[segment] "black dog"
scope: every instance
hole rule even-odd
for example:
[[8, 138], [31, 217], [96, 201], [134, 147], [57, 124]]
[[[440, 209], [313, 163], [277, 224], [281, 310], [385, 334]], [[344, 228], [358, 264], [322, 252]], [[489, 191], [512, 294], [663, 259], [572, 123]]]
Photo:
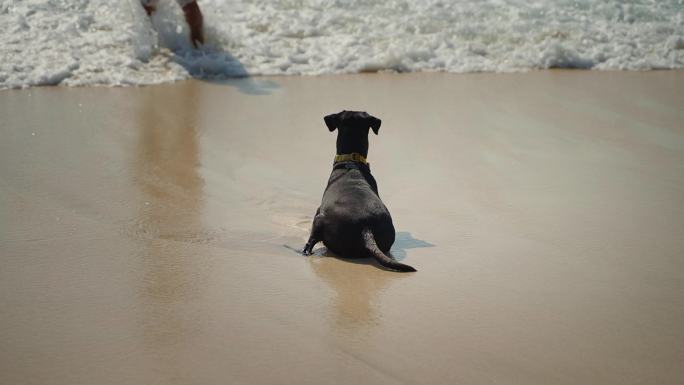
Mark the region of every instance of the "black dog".
[[364, 112], [343, 111], [324, 117], [325, 123], [331, 132], [338, 128], [337, 145], [337, 153], [331, 174], [320, 205], [313, 220], [311, 235], [303, 251], [304, 255], [310, 255], [315, 244], [321, 240], [329, 250], [343, 257], [357, 257], [371, 255], [384, 267], [404, 272], [417, 271], [412, 267], [398, 262], [388, 255], [390, 249], [395, 239], [395, 231], [389, 211], [379, 197], [376, 181], [371, 174], [366, 158], [368, 151], [368, 136], [370, 127], [377, 136], [382, 121]]

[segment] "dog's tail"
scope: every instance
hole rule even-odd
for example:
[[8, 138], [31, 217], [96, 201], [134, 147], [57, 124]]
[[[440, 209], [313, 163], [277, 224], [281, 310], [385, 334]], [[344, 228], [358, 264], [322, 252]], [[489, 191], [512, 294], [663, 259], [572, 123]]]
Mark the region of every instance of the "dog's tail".
[[365, 229], [362, 231], [362, 235], [364, 242], [365, 247], [370, 254], [383, 266], [390, 269], [395, 270], [402, 272], [414, 272], [417, 270], [412, 267], [408, 265], [400, 263], [391, 257], [382, 252], [377, 245], [373, 234], [370, 229]]

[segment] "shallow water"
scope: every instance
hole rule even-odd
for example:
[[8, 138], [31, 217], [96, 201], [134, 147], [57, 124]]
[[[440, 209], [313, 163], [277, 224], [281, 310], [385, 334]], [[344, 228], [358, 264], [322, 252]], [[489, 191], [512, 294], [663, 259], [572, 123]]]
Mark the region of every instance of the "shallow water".
[[362, 0], [344, 1], [322, 0], [198, 0], [205, 14], [207, 44], [200, 50], [192, 49], [182, 14], [173, 0], [161, 0], [159, 10], [150, 21], [136, 0], [25, 0], [0, 4], [0, 88], [14, 88], [48, 84], [81, 85], [103, 84], [109, 85], [154, 84], [192, 77], [220, 78], [250, 75], [307, 75], [385, 71], [408, 72], [433, 71], [456, 72], [514, 72], [534, 69], [565, 68], [640, 70], [684, 68], [684, 2], [680, 0], [525, 0], [458, 0]]
[[[0, 93], [0, 318], [0, 384], [370, 383], [567, 384], [678, 384], [682, 377], [683, 306], [684, 152], [682, 72], [621, 73], [542, 72], [517, 75], [363, 75], [310, 78], [283, 77], [235, 80], [221, 84], [196, 81], [142, 88], [44, 88]], [[366, 110], [384, 120], [378, 136], [371, 136], [369, 157], [382, 197], [392, 213], [399, 235], [392, 252], [419, 272], [404, 275], [382, 270], [369, 261], [347, 261], [327, 256], [321, 244], [311, 258], [293, 252], [303, 246], [334, 156], [334, 139], [321, 118], [342, 108]]]

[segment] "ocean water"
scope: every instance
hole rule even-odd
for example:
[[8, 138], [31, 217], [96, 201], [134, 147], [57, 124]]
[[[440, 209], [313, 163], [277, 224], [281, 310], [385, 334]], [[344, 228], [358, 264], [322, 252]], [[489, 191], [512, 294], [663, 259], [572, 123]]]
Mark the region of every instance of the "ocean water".
[[200, 49], [193, 49], [187, 38], [188, 32], [181, 12], [173, 0], [161, 0], [160, 10], [150, 20], [139, 5], [139, 0], [0, 0], [0, 88], [15, 88], [42, 85], [131, 85], [169, 82], [190, 77], [219, 78], [250, 75], [309, 75], [385, 71], [509, 72], [551, 68], [576, 68], [606, 70], [640, 70], [684, 68], [684, 0], [379, 0], [198, 0], [204, 13], [207, 43]]

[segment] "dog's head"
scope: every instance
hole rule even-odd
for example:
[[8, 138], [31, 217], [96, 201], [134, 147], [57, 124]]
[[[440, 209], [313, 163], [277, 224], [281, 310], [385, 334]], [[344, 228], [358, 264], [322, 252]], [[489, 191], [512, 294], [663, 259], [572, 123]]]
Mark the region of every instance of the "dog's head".
[[345, 110], [335, 114], [331, 114], [324, 117], [325, 123], [330, 131], [338, 130], [337, 143], [337, 154], [344, 154], [357, 152], [367, 157], [368, 150], [368, 133], [370, 128], [377, 136], [381, 124], [381, 120], [365, 112], [359, 111], [347, 111]]

